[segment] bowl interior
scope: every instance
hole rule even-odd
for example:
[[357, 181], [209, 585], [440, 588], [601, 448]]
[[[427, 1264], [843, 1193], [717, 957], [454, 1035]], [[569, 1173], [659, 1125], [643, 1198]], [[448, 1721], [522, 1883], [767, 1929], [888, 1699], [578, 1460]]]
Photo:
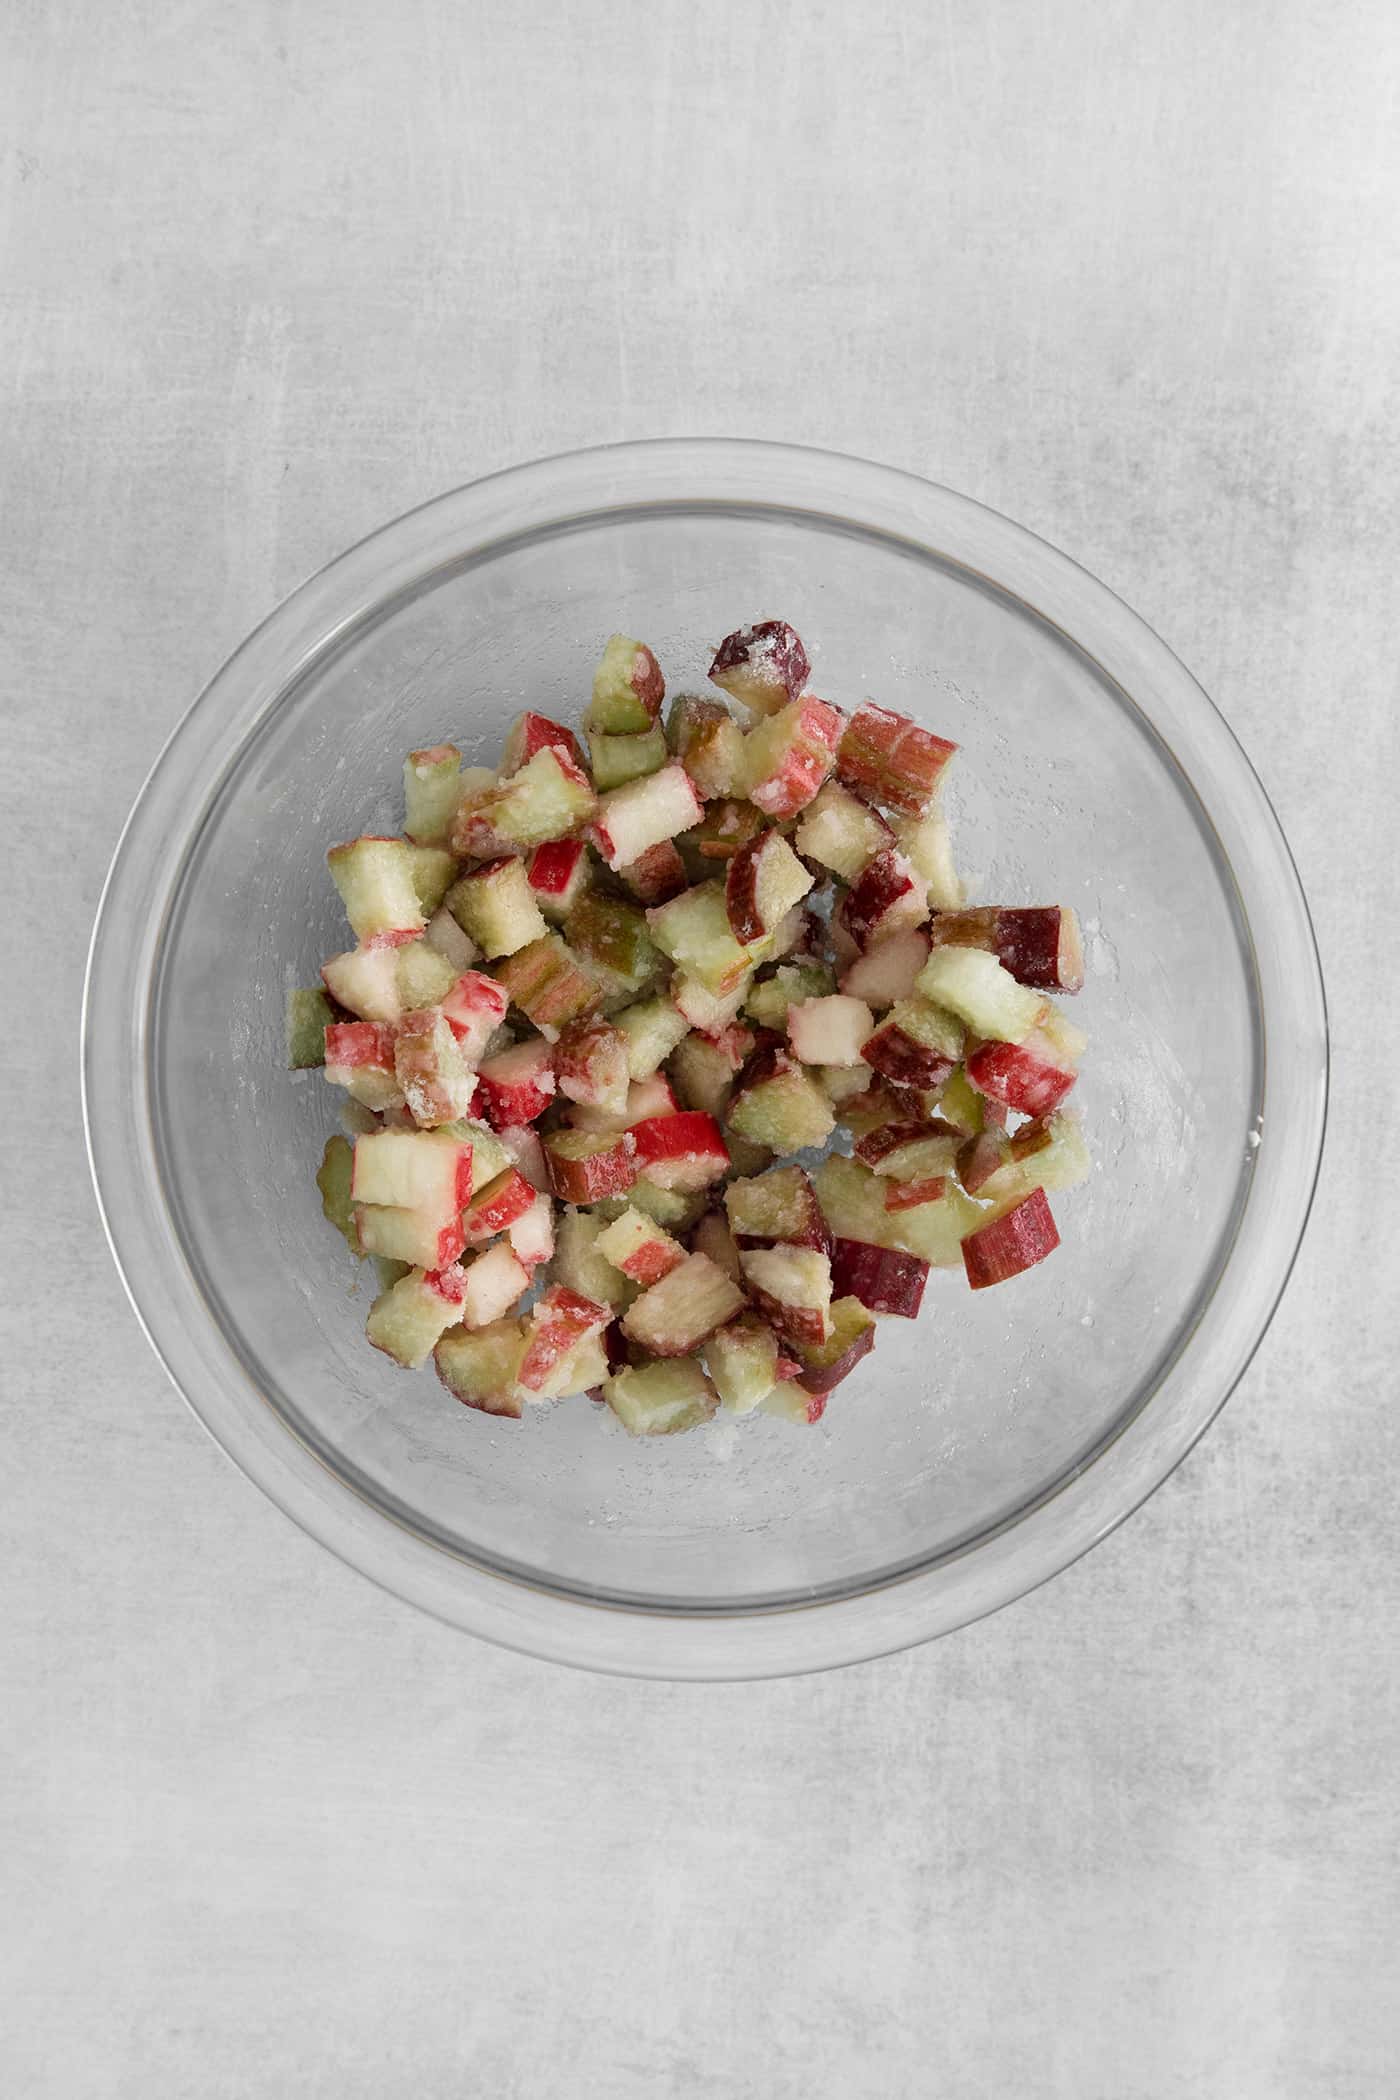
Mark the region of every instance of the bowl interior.
[[[159, 1171], [187, 1264], [263, 1405], [385, 1516], [452, 1553], [564, 1593], [691, 1612], [744, 1609], [848, 1594], [967, 1548], [1048, 1497], [1131, 1419], [1184, 1346], [1224, 1267], [1244, 1198], [1263, 1077], [1255, 967], [1232, 876], [1193, 789], [1135, 704], [1071, 639], [993, 581], [926, 547], [807, 513], [718, 502], [586, 513], [423, 570], [312, 652], [244, 745], [200, 820], [167, 913], [153, 988], [148, 1068]], [[282, 1071], [282, 1001], [349, 937], [323, 861], [327, 845], [358, 832], [398, 829], [402, 754], [450, 737], [471, 762], [495, 762], [508, 721], [527, 705], [575, 722], [604, 638], [619, 628], [653, 643], [672, 690], [701, 689], [712, 643], [744, 620], [776, 614], [794, 622], [813, 653], [813, 688], [847, 708], [869, 694], [961, 744], [946, 794], [960, 862], [974, 900], [1072, 903], [1085, 923], [1090, 976], [1073, 1012], [1093, 1038], [1076, 1097], [1097, 1165], [1090, 1183], [1056, 1200], [1063, 1245], [1040, 1269], [999, 1289], [972, 1295], [959, 1272], [932, 1276], [919, 1322], [883, 1322], [877, 1348], [811, 1431], [760, 1418], [654, 1443], [627, 1438], [606, 1411], [576, 1399], [503, 1423], [462, 1410], [428, 1370], [404, 1375], [366, 1346], [362, 1327], [373, 1288], [321, 1217], [313, 1175], [339, 1099], [320, 1077]]]

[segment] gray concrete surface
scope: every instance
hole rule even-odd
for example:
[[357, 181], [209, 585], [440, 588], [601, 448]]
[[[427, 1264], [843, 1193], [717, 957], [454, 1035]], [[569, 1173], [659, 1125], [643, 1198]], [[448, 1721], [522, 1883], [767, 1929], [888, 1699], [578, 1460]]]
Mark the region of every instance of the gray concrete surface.
[[[867, 2100], [1019, 2094], [1126, 2100], [1373, 2100], [1397, 2078], [1397, 1498], [1394, 806], [1400, 20], [1389, 0], [833, 6], [327, 0], [10, 0], [0, 23], [0, 582], [5, 1100], [0, 1841], [0, 2089], [18, 2096], [568, 2096]], [[74, 1038], [86, 934], [121, 818], [167, 730], [248, 625], [332, 551], [434, 490], [520, 458], [592, 440], [689, 430], [791, 436], [915, 467], [1013, 513], [1096, 569], [1170, 639], [1227, 711], [1274, 793], [1316, 909], [1338, 1052], [1333, 1133], [1320, 1204], [1290, 1295], [1254, 1368], [1212, 1435], [1143, 1513], [1072, 1573], [996, 1619], [932, 1649], [825, 1678], [718, 1690], [595, 1681], [473, 1645], [379, 1594], [301, 1537], [222, 1461], [167, 1387], [129, 1313], [97, 1230], [77, 1117]]]

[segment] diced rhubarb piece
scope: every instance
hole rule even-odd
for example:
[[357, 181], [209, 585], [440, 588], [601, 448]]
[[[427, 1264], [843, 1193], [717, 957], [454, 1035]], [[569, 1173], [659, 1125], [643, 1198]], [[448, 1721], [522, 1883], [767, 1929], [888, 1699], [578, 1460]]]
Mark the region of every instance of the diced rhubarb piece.
[[606, 1227], [597, 1242], [597, 1252], [630, 1279], [645, 1287], [658, 1282], [686, 1258], [685, 1249], [662, 1228], [630, 1205], [620, 1217]]
[[542, 1039], [531, 1039], [484, 1061], [478, 1072], [481, 1106], [488, 1121], [498, 1132], [529, 1123], [542, 1114], [557, 1090], [550, 1045]]
[[627, 1038], [616, 1027], [598, 1017], [573, 1021], [563, 1029], [554, 1049], [554, 1068], [560, 1093], [570, 1100], [620, 1114], [625, 1110], [629, 1087]]
[[1046, 1002], [1040, 995], [1019, 984], [994, 956], [979, 949], [967, 947], [935, 947], [917, 980], [920, 995], [959, 1016], [976, 1035], [1009, 1043], [1023, 1042], [1046, 1013]]
[[546, 935], [546, 928], [521, 861], [514, 857], [501, 857], [469, 871], [450, 890], [445, 903], [457, 922], [487, 957], [508, 956]]
[[362, 1253], [380, 1255], [431, 1271], [447, 1268], [462, 1253], [464, 1241], [459, 1217], [454, 1213], [445, 1223], [433, 1206], [412, 1207], [360, 1204], [355, 1205], [356, 1228]]
[[854, 1147], [855, 1156], [876, 1173], [904, 1180], [948, 1174], [954, 1170], [961, 1141], [948, 1126], [930, 1127], [927, 1123], [904, 1122], [886, 1124], [861, 1136]]
[[1038, 1186], [1048, 1192], [1073, 1187], [1086, 1179], [1092, 1167], [1080, 1125], [1069, 1115], [1052, 1114], [1045, 1119], [1023, 1124], [1010, 1139], [996, 1133], [994, 1139], [999, 1155], [994, 1171], [979, 1184], [976, 1192], [1000, 1211], [1011, 1207]]
[[456, 1120], [435, 1134], [471, 1146], [471, 1197], [477, 1195], [511, 1163], [509, 1156], [495, 1134], [482, 1122], [470, 1117]]
[[490, 1037], [505, 1018], [508, 1002], [506, 991], [495, 979], [480, 972], [466, 971], [456, 980], [441, 1002], [442, 1014], [457, 1041], [467, 1065], [476, 1066], [484, 1054]]
[[723, 1196], [730, 1227], [740, 1249], [786, 1244], [830, 1254], [831, 1234], [811, 1178], [799, 1165], [791, 1164], [753, 1178], [731, 1182]]
[[532, 1399], [543, 1401], [568, 1395], [585, 1394], [601, 1399], [603, 1386], [610, 1373], [610, 1363], [606, 1343], [607, 1330], [585, 1336], [556, 1363], [537, 1392], [530, 1394]]
[[594, 1131], [626, 1129], [652, 1116], [678, 1113], [680, 1105], [668, 1080], [661, 1073], [654, 1073], [649, 1078], [629, 1083], [622, 1109], [615, 1111], [580, 1106], [568, 1111], [572, 1127]]
[[540, 910], [549, 919], [561, 924], [586, 890], [591, 879], [591, 862], [587, 844], [579, 838], [559, 838], [535, 847], [526, 865], [527, 882]]
[[679, 696], [673, 704], [668, 724], [668, 744], [705, 800], [734, 796], [741, 784], [745, 752], [744, 731], [722, 703], [692, 696]]
[[425, 944], [439, 954], [458, 975], [468, 970], [480, 957], [480, 952], [475, 942], [468, 938], [444, 903], [430, 918], [424, 937]]
[[875, 1323], [868, 1308], [854, 1294], [835, 1299], [830, 1306], [830, 1332], [824, 1342], [798, 1345], [801, 1361], [797, 1376], [802, 1386], [811, 1394], [824, 1395], [834, 1390], [872, 1349], [876, 1335]]
[[630, 1005], [610, 1018], [627, 1039], [629, 1075], [634, 1082], [651, 1077], [686, 1035], [690, 1026], [668, 997], [660, 995]]
[[867, 1089], [844, 1100], [839, 1119], [857, 1138], [884, 1125], [931, 1117], [935, 1112], [936, 1094], [890, 1083], [870, 1069], [871, 1084]]
[[327, 1141], [316, 1177], [324, 1217], [341, 1235], [357, 1258], [362, 1254], [351, 1198], [354, 1151], [346, 1136], [334, 1134]]
[[[420, 911], [427, 919], [438, 910], [458, 873], [458, 862], [451, 852], [437, 846], [407, 842], [411, 877]], [[398, 941], [398, 936], [386, 937]]]
[[920, 925], [928, 918], [924, 886], [906, 857], [895, 848], [886, 848], [867, 865], [843, 900], [840, 909], [841, 923], [864, 950], [906, 929]]
[[589, 735], [589, 767], [596, 791], [605, 792], [656, 772], [666, 763], [669, 755], [666, 739], [660, 727], [655, 725], [640, 734], [616, 736], [593, 731]]
[[366, 1325], [368, 1341], [404, 1368], [416, 1368], [429, 1358], [443, 1333], [462, 1318], [466, 1281], [461, 1268], [451, 1266], [436, 1272], [414, 1267], [373, 1302]]
[[941, 1200], [946, 1194], [948, 1183], [946, 1174], [914, 1179], [887, 1178], [885, 1206], [888, 1212], [900, 1212], [919, 1208]]
[[423, 931], [425, 923], [414, 884], [411, 848], [403, 839], [365, 836], [330, 849], [326, 859], [357, 940], [366, 945], [412, 938]]
[[730, 1320], [744, 1305], [743, 1293], [736, 1284], [703, 1254], [691, 1253], [661, 1281], [644, 1291], [622, 1317], [622, 1329], [628, 1338], [658, 1357], [686, 1356], [696, 1350], [715, 1329]]
[[734, 1070], [725, 1051], [703, 1034], [693, 1032], [685, 1037], [671, 1056], [670, 1069], [677, 1090], [687, 1109], [703, 1112], [718, 1119], [725, 1114], [734, 1078]]
[[1057, 1059], [1042, 1031], [1034, 1031], [1025, 1043], [1016, 1045], [1003, 1041], [984, 1041], [969, 1055], [966, 1065], [967, 1078], [982, 1092], [1020, 1114], [1041, 1118], [1056, 1109], [1075, 1084], [1076, 1073]]
[[536, 1191], [514, 1165], [506, 1168], [469, 1201], [461, 1220], [466, 1244], [476, 1245], [492, 1238], [516, 1222], [537, 1200]]
[[579, 831], [594, 815], [598, 804], [591, 781], [579, 762], [559, 747], [552, 745], [539, 749], [519, 772], [502, 784], [492, 806], [491, 823], [494, 831], [516, 849], [525, 850]]
[[821, 1066], [817, 1074], [824, 1092], [838, 1111], [855, 1098], [868, 1092], [875, 1083], [875, 1075], [872, 1068], [862, 1063], [852, 1066]]
[[788, 1012], [795, 1004], [808, 1000], [824, 998], [835, 992], [835, 982], [830, 970], [823, 962], [803, 959], [780, 967], [747, 990], [743, 1009], [758, 1025], [782, 1032], [786, 1029]]
[[379, 1022], [332, 1023], [325, 1031], [326, 1056], [325, 1078], [348, 1091], [355, 1100], [376, 1111], [402, 1104], [403, 1098], [394, 1069], [394, 1029]]
[[512, 1254], [528, 1272], [553, 1258], [555, 1241], [553, 1204], [549, 1195], [542, 1192], [536, 1194], [530, 1206], [505, 1229]]
[[603, 996], [597, 980], [558, 934], [550, 932], [504, 959], [498, 971], [498, 981], [510, 1000], [551, 1042], [567, 1024], [597, 1009]]
[[536, 712], [526, 711], [516, 718], [507, 734], [501, 757], [500, 774], [503, 780], [517, 775], [540, 750], [551, 747], [563, 752], [579, 766], [583, 764], [583, 753], [572, 730]]
[[730, 1155], [733, 1172], [741, 1177], [752, 1177], [765, 1171], [774, 1164], [775, 1156], [772, 1148], [754, 1141], [727, 1125], [725, 1131], [725, 1139]]
[[838, 776], [846, 785], [901, 813], [920, 817], [930, 807], [945, 768], [958, 746], [920, 728], [909, 718], [866, 701], [857, 709], [844, 730], [837, 757]]
[[566, 919], [563, 932], [572, 950], [618, 993], [635, 992], [655, 975], [661, 961], [650, 937], [646, 910], [632, 901], [590, 890], [579, 902]]
[[689, 1191], [705, 1187], [729, 1172], [730, 1160], [719, 1126], [711, 1115], [701, 1112], [671, 1113], [635, 1124], [630, 1133], [635, 1151], [636, 1171], [660, 1187]]
[[861, 1048], [864, 1060], [895, 1085], [930, 1090], [941, 1085], [962, 1056], [965, 1038], [962, 1024], [947, 1012], [922, 997], [899, 1001]]
[[1038, 1026], [1038, 1040], [1047, 1046], [1057, 1061], [1067, 1067], [1076, 1067], [1088, 1044], [1088, 1035], [1050, 1001], [1046, 1000], [1044, 1013]]
[[840, 1238], [836, 1240], [832, 1258], [833, 1290], [842, 1297], [853, 1296], [871, 1312], [913, 1319], [918, 1314], [929, 1272], [929, 1263], [914, 1256], [891, 1248]]
[[725, 1215], [717, 1210], [711, 1210], [704, 1215], [694, 1229], [691, 1240], [692, 1250], [704, 1254], [737, 1283], [741, 1281], [740, 1251], [731, 1232]]
[[754, 1031], [736, 1021], [730, 1021], [720, 1028], [706, 1035], [705, 1039], [723, 1058], [732, 1073], [737, 1074], [749, 1060], [758, 1045]]
[[725, 891], [727, 915], [736, 940], [745, 945], [754, 944], [773, 931], [792, 908], [812, 889], [814, 879], [778, 830], [763, 833], [741, 849], [728, 864]]
[[629, 1433], [636, 1435], [670, 1435], [695, 1429], [712, 1418], [717, 1410], [716, 1397], [698, 1362], [652, 1362], [621, 1370], [607, 1380], [605, 1388], [606, 1402]]
[[710, 679], [757, 715], [771, 715], [802, 693], [811, 669], [807, 653], [796, 631], [784, 621], [768, 620], [727, 635], [716, 651], [708, 672]]
[[680, 1112], [680, 1104], [666, 1076], [658, 1072], [639, 1080], [635, 1080], [629, 1085], [626, 1114], [628, 1128], [647, 1119]]
[[993, 908], [939, 912], [928, 928], [933, 946], [963, 946], [991, 952], [1020, 984], [1034, 990], [1078, 992], [1085, 981], [1083, 947], [1077, 917], [1071, 909], [1059, 907]]
[[[957, 1164], [958, 1177], [965, 1192], [974, 1195], [980, 1194], [985, 1186], [1011, 1160], [1010, 1143], [1003, 1131], [994, 1128], [983, 1130], [963, 1140], [959, 1149]], [[1043, 1126], [1029, 1126], [1038, 1129]]]
[[396, 1080], [415, 1123], [427, 1129], [468, 1114], [476, 1091], [476, 1077], [465, 1061], [454, 1034], [438, 1008], [428, 1008], [405, 1016], [395, 1036], [394, 1059]]
[[770, 817], [781, 820], [795, 815], [812, 802], [833, 768], [846, 720], [840, 710], [811, 694], [804, 694], [758, 724], [748, 735], [745, 752], [745, 772], [748, 798]]
[[608, 792], [599, 802], [593, 833], [598, 849], [611, 869], [616, 870], [632, 863], [654, 846], [675, 837], [701, 820], [703, 806], [683, 766], [674, 762], [649, 776]]
[[456, 1328], [443, 1335], [434, 1352], [434, 1365], [444, 1386], [463, 1404], [490, 1415], [519, 1419], [526, 1397], [516, 1378], [528, 1344], [526, 1322], [517, 1318], [504, 1318], [472, 1331]]
[[979, 1289], [1004, 1281], [1038, 1264], [1059, 1245], [1059, 1235], [1043, 1189], [1036, 1188], [1013, 1208], [968, 1234], [961, 1243], [969, 1287]]
[[584, 1296], [609, 1305], [614, 1311], [622, 1309], [636, 1296], [636, 1287], [599, 1249], [599, 1242], [612, 1227], [594, 1213], [567, 1207], [561, 1213], [553, 1272], [555, 1279]]
[[841, 990], [866, 1002], [871, 1008], [884, 1009], [913, 996], [919, 975], [930, 953], [928, 934], [916, 928], [906, 928], [880, 940], [847, 968], [841, 978]]
[[606, 1199], [599, 1207], [599, 1215], [610, 1223], [630, 1204], [678, 1237], [683, 1237], [695, 1223], [705, 1206], [704, 1194], [665, 1189], [645, 1178], [639, 1178], [627, 1193], [626, 1201], [620, 1198]]
[[784, 1380], [774, 1387], [760, 1404], [760, 1410], [795, 1425], [812, 1427], [823, 1418], [827, 1404], [827, 1396], [823, 1393], [810, 1392], [802, 1385], [794, 1381]]
[[715, 1331], [705, 1343], [705, 1362], [722, 1406], [731, 1413], [746, 1414], [757, 1408], [778, 1382], [779, 1343], [771, 1324], [756, 1314], [746, 1313]]
[[[937, 1114], [965, 1137], [976, 1137], [988, 1124], [986, 1099], [972, 1086], [963, 1069], [959, 1066], [944, 1084], [938, 1095]], [[1000, 1109], [1000, 1119], [1004, 1120], [1005, 1109]]]
[[611, 1305], [597, 1302], [564, 1286], [554, 1285], [543, 1294], [532, 1310], [530, 1332], [526, 1352], [516, 1378], [528, 1391], [541, 1392], [555, 1369], [586, 1339], [603, 1331], [613, 1318]]
[[818, 1346], [831, 1334], [832, 1271], [829, 1256], [810, 1247], [777, 1246], [741, 1252], [741, 1267], [746, 1288], [760, 1308], [796, 1346]]
[[724, 884], [712, 880], [688, 890], [647, 914], [653, 942], [685, 975], [699, 980], [706, 988], [721, 997], [743, 982], [756, 960], [753, 946], [736, 940], [727, 911]]
[[638, 901], [645, 906], [659, 905], [686, 889], [688, 880], [683, 860], [673, 842], [667, 839], [650, 848], [635, 860], [616, 870], [620, 879]]
[[844, 882], [853, 883], [872, 860], [895, 843], [894, 834], [884, 817], [838, 782], [829, 779], [804, 813], [794, 835], [797, 849], [804, 857], [835, 873]]
[[405, 832], [409, 839], [419, 844], [443, 844], [450, 834], [460, 792], [461, 753], [456, 746], [446, 743], [409, 753], [404, 762]]
[[732, 1024], [743, 1005], [750, 987], [750, 976], [748, 972], [723, 994], [714, 992], [698, 979], [679, 972], [672, 977], [670, 992], [671, 999], [690, 1027], [710, 1036], [719, 1036]]
[[677, 840], [684, 860], [697, 882], [724, 870], [727, 864], [748, 843], [763, 833], [766, 827], [762, 815], [747, 800], [726, 799], [713, 802], [707, 807], [703, 819]]
[[394, 949], [399, 1002], [405, 1018], [416, 1010], [438, 1006], [450, 990], [458, 974], [444, 956], [424, 940], [416, 940]]
[[388, 947], [377, 949], [358, 948], [329, 958], [322, 968], [322, 980], [338, 1005], [367, 1022], [396, 1022], [402, 1012], [396, 950]]
[[529, 1274], [505, 1240], [498, 1240], [464, 1266], [465, 1284], [461, 1318], [467, 1328], [485, 1327], [500, 1319], [515, 1306], [529, 1288]]
[[955, 864], [950, 830], [945, 813], [936, 802], [923, 816], [897, 818], [895, 828], [898, 845], [915, 869], [925, 887], [928, 904], [934, 912], [961, 910], [965, 902], [965, 890]]
[[792, 1050], [801, 1063], [834, 1066], [859, 1066], [863, 1045], [874, 1030], [874, 1018], [868, 1005], [854, 996], [835, 994], [801, 1001], [791, 1007], [787, 1015], [787, 1033]]
[[315, 1069], [325, 1064], [325, 1033], [327, 1026], [335, 1021], [337, 1009], [321, 987], [293, 989], [286, 995], [285, 1028], [287, 1051], [288, 1070]]
[[886, 1214], [884, 1199], [886, 1182], [857, 1160], [833, 1154], [820, 1162], [813, 1175], [814, 1187], [829, 1230], [834, 1238], [868, 1242], [875, 1245], [898, 1246], [897, 1223]]
[[664, 680], [653, 651], [640, 642], [620, 634], [610, 637], [594, 675], [591, 702], [586, 719], [586, 729], [612, 735], [644, 733], [658, 717], [664, 697]]
[[627, 1192], [636, 1176], [631, 1147], [627, 1133], [595, 1133], [565, 1128], [548, 1134], [543, 1139], [544, 1158], [553, 1193], [562, 1201], [573, 1204], [588, 1204]]
[[827, 1095], [785, 1051], [776, 1049], [755, 1056], [739, 1080], [729, 1111], [730, 1124], [743, 1136], [782, 1153], [823, 1145], [836, 1124]]
[[354, 1149], [351, 1194], [355, 1202], [424, 1209], [441, 1224], [448, 1224], [472, 1198], [472, 1145], [442, 1131], [414, 1131], [381, 1131], [357, 1137]]
[[507, 1160], [516, 1166], [538, 1192], [547, 1195], [551, 1193], [539, 1132], [526, 1124], [505, 1124], [495, 1134]]

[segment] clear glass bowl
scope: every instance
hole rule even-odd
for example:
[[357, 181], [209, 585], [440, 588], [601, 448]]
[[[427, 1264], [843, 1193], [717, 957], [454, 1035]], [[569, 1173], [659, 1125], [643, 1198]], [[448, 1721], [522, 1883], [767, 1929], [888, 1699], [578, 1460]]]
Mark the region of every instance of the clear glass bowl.
[[[933, 1637], [1000, 1606], [1064, 1567], [1138, 1505], [1188, 1450], [1241, 1376], [1284, 1285], [1305, 1221], [1323, 1134], [1327, 1045], [1321, 981], [1304, 899], [1269, 802], [1226, 726], [1169, 650], [1102, 585], [1029, 533], [956, 494], [854, 459], [752, 443], [668, 441], [563, 456], [474, 483], [391, 524], [305, 584], [241, 647], [176, 730], [139, 798], [116, 855], [94, 933], [84, 1022], [84, 1099], [99, 1199], [128, 1292], [171, 1377], [223, 1448], [295, 1520], [357, 1568], [456, 1625], [544, 1657], [641, 1675], [758, 1676], [840, 1664]], [[629, 1440], [605, 1412], [580, 1400], [503, 1423], [460, 1408], [431, 1374], [396, 1371], [362, 1339], [369, 1289], [322, 1218], [312, 1176], [338, 1100], [320, 1077], [283, 1071], [283, 995], [346, 940], [323, 854], [346, 835], [397, 828], [401, 754], [450, 736], [471, 761], [495, 761], [508, 720], [525, 705], [575, 718], [604, 638], [621, 628], [653, 643], [673, 689], [701, 688], [711, 644], [739, 623], [775, 613], [794, 622], [813, 652], [813, 688], [848, 706], [867, 693], [959, 741], [947, 794], [960, 857], [976, 898], [1073, 903], [1085, 923], [1091, 976], [1074, 1010], [1093, 1038], [1078, 1097], [1097, 1164], [1090, 1184], [1057, 1200], [1063, 1248], [1016, 1283], [973, 1296], [959, 1274], [934, 1274], [918, 1323], [885, 1322], [877, 1350], [810, 1431], [761, 1417], [672, 1440]]]

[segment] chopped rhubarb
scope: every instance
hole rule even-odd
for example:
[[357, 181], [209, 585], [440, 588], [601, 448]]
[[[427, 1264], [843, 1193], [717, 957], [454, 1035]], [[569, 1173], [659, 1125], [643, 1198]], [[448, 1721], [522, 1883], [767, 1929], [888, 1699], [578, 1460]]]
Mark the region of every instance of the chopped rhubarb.
[[635, 1151], [636, 1171], [660, 1187], [681, 1190], [700, 1190], [728, 1173], [730, 1160], [720, 1128], [712, 1116], [702, 1112], [670, 1113], [634, 1124], [630, 1133]]
[[832, 1289], [838, 1296], [853, 1296], [874, 1313], [909, 1318], [917, 1317], [929, 1271], [929, 1263], [905, 1252], [838, 1237], [832, 1255]]
[[636, 1173], [629, 1133], [597, 1134], [576, 1130], [562, 1130], [549, 1133], [543, 1141], [545, 1164], [553, 1192], [563, 1202], [586, 1205], [607, 1197], [624, 1194], [632, 1185]]
[[968, 1282], [975, 1290], [1006, 1280], [1038, 1264], [1059, 1245], [1059, 1235], [1043, 1189], [1036, 1188], [1012, 1209], [965, 1236], [961, 1244]]
[[541, 749], [553, 747], [563, 751], [578, 765], [583, 764], [583, 753], [576, 737], [568, 728], [539, 713], [527, 711], [516, 718], [507, 734], [501, 757], [500, 774], [504, 780], [518, 773]]
[[729, 634], [718, 646], [709, 669], [710, 679], [757, 714], [772, 714], [802, 693], [811, 669], [806, 649], [794, 629], [784, 621], [767, 620]]
[[945, 768], [958, 746], [920, 728], [909, 718], [866, 701], [853, 713], [841, 739], [837, 759], [838, 776], [846, 785], [895, 810], [917, 817], [931, 805]]

